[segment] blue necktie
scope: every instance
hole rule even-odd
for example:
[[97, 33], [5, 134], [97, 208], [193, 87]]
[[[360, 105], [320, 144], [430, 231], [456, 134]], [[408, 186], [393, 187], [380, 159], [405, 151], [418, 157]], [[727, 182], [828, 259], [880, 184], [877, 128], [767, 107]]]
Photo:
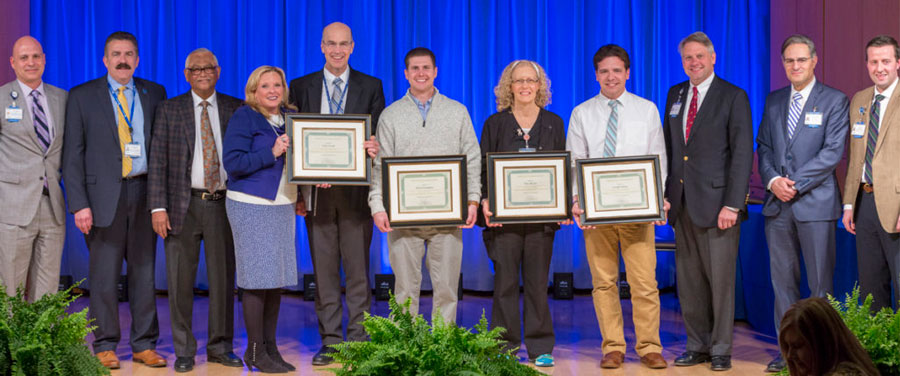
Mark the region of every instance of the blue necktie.
[[802, 99], [802, 95], [798, 92], [792, 96], [792, 101], [789, 114], [788, 121], [788, 138], [789, 140], [793, 138], [800, 115], [801, 112], [800, 101]]
[[604, 158], [615, 156], [617, 139], [617, 124], [618, 118], [617, 109], [620, 102], [617, 100], [611, 100], [607, 102], [611, 109], [609, 120], [607, 126], [606, 136], [604, 144], [603, 155]]

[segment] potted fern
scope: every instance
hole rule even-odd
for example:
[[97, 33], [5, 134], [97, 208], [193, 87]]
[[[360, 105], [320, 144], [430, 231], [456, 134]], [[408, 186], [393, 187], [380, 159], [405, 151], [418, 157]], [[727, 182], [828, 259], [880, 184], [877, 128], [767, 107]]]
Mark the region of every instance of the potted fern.
[[883, 375], [900, 375], [900, 315], [889, 308], [885, 308], [874, 314], [869, 313], [873, 299], [872, 294], [868, 295], [862, 304], [858, 304], [860, 296], [859, 288], [857, 285], [851, 294], [846, 294], [843, 303], [829, 295], [828, 299], [852, 333], [857, 337], [875, 365]]

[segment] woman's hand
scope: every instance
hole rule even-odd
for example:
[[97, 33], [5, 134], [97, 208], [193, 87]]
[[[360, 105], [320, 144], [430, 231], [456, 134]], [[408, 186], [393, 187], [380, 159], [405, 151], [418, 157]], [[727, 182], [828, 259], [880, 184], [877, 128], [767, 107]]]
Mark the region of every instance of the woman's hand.
[[286, 134], [278, 137], [275, 142], [272, 148], [273, 157], [277, 158], [284, 154], [288, 147], [289, 143], [289, 139]]

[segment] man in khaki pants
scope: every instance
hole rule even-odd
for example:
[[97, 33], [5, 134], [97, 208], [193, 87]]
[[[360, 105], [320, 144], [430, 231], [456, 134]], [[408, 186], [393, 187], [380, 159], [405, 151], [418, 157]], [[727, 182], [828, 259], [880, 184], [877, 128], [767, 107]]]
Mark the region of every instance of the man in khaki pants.
[[[619, 245], [628, 272], [627, 279], [632, 291], [633, 315], [637, 340], [635, 349], [644, 364], [651, 368], [667, 368], [667, 363], [661, 355], [662, 348], [659, 337], [659, 321], [660, 303], [655, 275], [656, 257], [654, 223], [632, 223], [584, 227], [585, 247], [593, 280], [593, 300], [602, 336], [602, 368], [619, 368], [623, 362], [626, 346], [623, 330], [623, 320], [617, 286], [619, 270]], [[630, 73], [630, 62], [627, 52], [618, 45], [605, 45], [597, 51], [593, 59], [596, 76], [601, 88], [600, 93], [576, 107], [572, 112], [567, 139], [567, 150], [571, 151], [573, 160], [603, 157], [658, 155], [664, 182], [667, 168], [663, 131], [656, 106], [651, 102], [626, 91], [625, 85]], [[581, 210], [576, 201], [573, 210], [576, 221], [580, 221]]]

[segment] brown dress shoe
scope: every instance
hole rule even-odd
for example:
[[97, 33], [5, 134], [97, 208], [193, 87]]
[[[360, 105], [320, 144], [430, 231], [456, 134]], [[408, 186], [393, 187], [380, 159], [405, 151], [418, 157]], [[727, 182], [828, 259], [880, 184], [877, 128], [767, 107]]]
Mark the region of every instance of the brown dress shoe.
[[154, 350], [149, 349], [135, 354], [133, 354], [133, 361], [139, 363], [143, 363], [150, 367], [165, 367], [167, 364], [166, 359], [162, 357]]
[[601, 361], [601, 368], [609, 369], [618, 368], [621, 366], [624, 361], [624, 354], [620, 351], [613, 351], [604, 355]]
[[652, 369], [660, 369], [667, 368], [667, 363], [663, 356], [659, 353], [649, 353], [641, 357], [641, 363]]
[[96, 354], [95, 355], [103, 366], [109, 369], [119, 369], [120, 365], [119, 360], [114, 351], [103, 351]]

